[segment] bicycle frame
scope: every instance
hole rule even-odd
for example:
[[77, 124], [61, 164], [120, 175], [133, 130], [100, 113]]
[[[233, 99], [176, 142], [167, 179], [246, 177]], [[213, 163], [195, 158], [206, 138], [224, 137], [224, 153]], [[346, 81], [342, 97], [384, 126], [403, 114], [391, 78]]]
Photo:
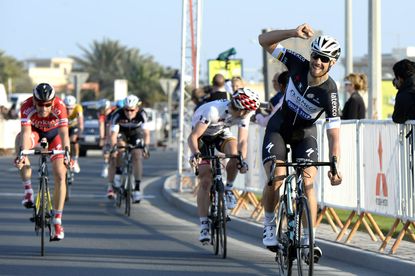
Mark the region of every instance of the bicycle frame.
[[[277, 218], [277, 238], [279, 243], [276, 250], [276, 259], [279, 264], [281, 273], [291, 275], [293, 260], [297, 259], [297, 266], [299, 275], [303, 275], [303, 267], [300, 261], [304, 260], [307, 266], [308, 275], [312, 275], [315, 260], [314, 251], [314, 237], [312, 229], [312, 219], [309, 204], [304, 189], [303, 172], [306, 167], [313, 166], [330, 166], [333, 175], [337, 174], [336, 161], [334, 157], [331, 162], [295, 162], [277, 163], [274, 158], [271, 168], [271, 174], [268, 185], [271, 185], [275, 178], [274, 176], [276, 167], [286, 167], [288, 173], [288, 167], [294, 167], [296, 173], [288, 174], [284, 181], [284, 191], [281, 197], [280, 205]], [[301, 241], [302, 230], [306, 232], [303, 234], [308, 236], [308, 241], [303, 245]], [[284, 236], [284, 235], [288, 236], [288, 242]], [[291, 185], [295, 180], [295, 186]]]
[[44, 246], [45, 230], [46, 226], [49, 230], [49, 235], [51, 232], [51, 225], [52, 211], [53, 207], [48, 184], [48, 177], [47, 156], [55, 154], [65, 154], [65, 150], [53, 150], [49, 151], [44, 149], [47, 148], [47, 143], [42, 144], [43, 150], [22, 150], [20, 155], [40, 155], [39, 164], [39, 168], [38, 172], [39, 176], [39, 186], [37, 195], [36, 195], [34, 212], [31, 221], [35, 223], [35, 231], [37, 235], [41, 232], [41, 256], [44, 256], [45, 250]]
[[[215, 145], [209, 145], [209, 156], [201, 156], [201, 158], [210, 161], [212, 180], [212, 184], [210, 192], [210, 214], [208, 215], [210, 227], [211, 241], [215, 255], [219, 255], [219, 248], [221, 251], [222, 258], [226, 258], [227, 252], [227, 247], [226, 224], [228, 220], [230, 220], [227, 214], [227, 208], [225, 202], [225, 189], [222, 177], [221, 162], [222, 159], [231, 158], [237, 158], [241, 164], [242, 163], [242, 159], [241, 155], [227, 155], [221, 156], [215, 155]], [[196, 167], [195, 175], [198, 175], [198, 168]]]

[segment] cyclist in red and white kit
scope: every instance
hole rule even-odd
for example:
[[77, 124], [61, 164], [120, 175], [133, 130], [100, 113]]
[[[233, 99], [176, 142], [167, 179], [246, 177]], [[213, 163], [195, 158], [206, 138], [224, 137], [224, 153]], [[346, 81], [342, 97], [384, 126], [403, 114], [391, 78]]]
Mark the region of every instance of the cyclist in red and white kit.
[[52, 155], [51, 160], [54, 179], [53, 210], [53, 224], [51, 236], [51, 241], [58, 241], [64, 238], [64, 230], [62, 226], [62, 214], [64, 207], [66, 188], [65, 184], [66, 168], [70, 162], [69, 151], [68, 118], [65, 105], [61, 99], [55, 96], [55, 91], [53, 87], [46, 83], [42, 83], [33, 88], [33, 96], [29, 98], [22, 104], [21, 111], [21, 131], [16, 137], [16, 152], [18, 155], [15, 160], [15, 165], [19, 169], [25, 192], [22, 204], [27, 208], [33, 208], [33, 191], [31, 181], [32, 172], [29, 159], [25, 156], [20, 156], [20, 151], [34, 148], [39, 146], [39, 142], [43, 138], [47, 139], [49, 146], [48, 150], [58, 150], [67, 149], [67, 154]]
[[[310, 60], [291, 50], [283, 47], [279, 42], [294, 37], [305, 39], [311, 38], [314, 34], [312, 28], [307, 24], [302, 24], [295, 29], [270, 31], [259, 36], [259, 42], [264, 49], [287, 67], [289, 74], [289, 79], [281, 107], [270, 119], [267, 126], [263, 144], [262, 157], [265, 170], [269, 179], [271, 160], [275, 159], [280, 163], [284, 163], [287, 159], [286, 143], [291, 145], [292, 160], [298, 162], [311, 162], [318, 161], [317, 134], [315, 122], [324, 112], [327, 122], [326, 126], [329, 145], [329, 154], [330, 160], [334, 155], [340, 161], [340, 123], [337, 87], [334, 81], [328, 74], [329, 70], [336, 64], [341, 52], [339, 43], [332, 37], [323, 35], [316, 38], [312, 41]], [[279, 200], [279, 189], [282, 184], [286, 171], [286, 167], [278, 167], [275, 171], [276, 180], [271, 186], [265, 185], [262, 200], [265, 212], [263, 241], [264, 245], [271, 249], [277, 247], [275, 212], [275, 208]], [[314, 234], [317, 214], [317, 202], [313, 185], [314, 179], [317, 173], [317, 167], [308, 167], [303, 171], [304, 189], [310, 205]], [[339, 185], [342, 180], [339, 174], [333, 176], [330, 171], [328, 176], [332, 185]], [[316, 256], [321, 256], [321, 250], [315, 245]], [[305, 242], [309, 237], [303, 237]]]

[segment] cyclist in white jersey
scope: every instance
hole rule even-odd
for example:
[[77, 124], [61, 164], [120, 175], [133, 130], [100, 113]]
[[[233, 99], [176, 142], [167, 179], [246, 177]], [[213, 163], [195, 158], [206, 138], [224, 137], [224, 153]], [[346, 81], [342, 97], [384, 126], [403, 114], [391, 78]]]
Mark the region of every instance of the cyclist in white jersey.
[[[215, 145], [216, 149], [224, 154], [237, 155], [239, 151], [244, 160], [247, 154], [247, 146], [248, 130], [250, 119], [254, 111], [258, 108], [260, 103], [258, 94], [248, 89], [244, 88], [236, 91], [233, 95], [231, 100], [218, 100], [206, 103], [199, 107], [194, 114], [192, 118], [192, 131], [188, 138], [188, 144], [192, 154], [189, 161], [192, 167], [198, 166], [200, 183], [197, 196], [198, 213], [200, 220], [200, 235], [199, 240], [203, 243], [210, 241], [208, 220], [209, 196], [211, 185], [211, 170], [209, 160], [203, 160], [199, 157], [209, 154], [208, 149], [208, 145]], [[236, 206], [236, 200], [232, 192], [233, 183], [237, 175], [239, 165], [239, 172], [244, 173], [249, 169], [245, 161], [240, 165], [236, 159], [230, 159], [226, 167], [226, 173], [227, 177], [225, 191], [227, 206], [230, 210]], [[234, 137], [229, 128], [233, 125], [238, 125], [238, 140]]]
[[[269, 179], [271, 160], [275, 159], [282, 164], [287, 160], [286, 143], [291, 145], [292, 161], [318, 161], [318, 154], [315, 121], [324, 113], [328, 122], [326, 126], [329, 145], [329, 154], [330, 160], [335, 155], [340, 160], [340, 122], [337, 89], [335, 82], [329, 77], [328, 72], [337, 61], [341, 51], [339, 43], [334, 39], [328, 36], [320, 36], [314, 39], [311, 45], [310, 61], [299, 54], [283, 47], [280, 42], [286, 39], [294, 37], [308, 39], [314, 35], [312, 28], [307, 24], [302, 24], [295, 29], [270, 31], [259, 36], [259, 42], [264, 49], [286, 66], [289, 72], [289, 80], [281, 107], [268, 122], [264, 138], [262, 155], [264, 167]], [[263, 202], [265, 211], [263, 244], [272, 250], [277, 244], [275, 224], [275, 208], [279, 200], [279, 190], [286, 172], [285, 167], [278, 167], [275, 171], [276, 180], [271, 186], [265, 185], [263, 192]], [[304, 170], [303, 176], [306, 195], [309, 201], [313, 224], [314, 233], [317, 214], [317, 202], [313, 186], [314, 179], [317, 173], [317, 167], [309, 167]], [[342, 180], [340, 174], [333, 175], [329, 172], [328, 176], [332, 185], [339, 185]], [[316, 245], [315, 250], [316, 256], [321, 256], [321, 251]], [[303, 237], [307, 240], [310, 237]]]

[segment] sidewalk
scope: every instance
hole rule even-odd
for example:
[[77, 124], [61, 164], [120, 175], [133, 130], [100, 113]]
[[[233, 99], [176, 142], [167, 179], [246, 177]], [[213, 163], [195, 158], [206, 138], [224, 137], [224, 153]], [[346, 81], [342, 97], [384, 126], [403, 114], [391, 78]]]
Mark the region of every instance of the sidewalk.
[[[395, 240], [391, 240], [383, 253], [378, 251], [382, 241], [373, 242], [367, 233], [357, 232], [349, 244], [335, 241], [337, 234], [333, 231], [329, 225], [321, 224], [317, 230], [316, 237], [318, 245], [322, 248], [323, 254], [332, 258], [362, 266], [384, 271], [391, 274], [398, 275], [407, 275], [411, 271], [415, 271], [415, 243], [406, 241], [402, 241], [396, 253], [392, 255], [388, 253]], [[167, 200], [178, 208], [192, 215], [197, 216], [196, 203], [196, 196], [189, 192], [178, 193], [174, 190], [176, 183], [176, 175], [168, 177], [164, 184], [163, 193]], [[241, 211], [237, 216], [231, 216], [232, 221], [228, 227], [234, 230], [251, 236], [258, 237], [258, 244], [263, 245], [261, 240], [263, 228], [261, 224], [249, 218], [248, 212]]]

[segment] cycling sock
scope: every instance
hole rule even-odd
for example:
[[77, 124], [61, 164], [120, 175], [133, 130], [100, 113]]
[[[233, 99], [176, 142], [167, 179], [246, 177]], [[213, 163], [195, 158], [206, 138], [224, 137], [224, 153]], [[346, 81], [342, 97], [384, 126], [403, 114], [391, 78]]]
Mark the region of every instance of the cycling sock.
[[202, 217], [198, 218], [200, 219], [200, 225], [201, 229], [205, 229], [209, 227], [208, 224], [208, 217]]
[[61, 224], [61, 221], [63, 210], [53, 210], [54, 217], [53, 219], [53, 223], [56, 224]]
[[33, 195], [32, 184], [32, 180], [30, 179], [28, 180], [23, 181], [23, 186], [25, 190], [26, 193], [26, 191], [30, 192], [27, 190], [31, 190], [30, 194], [31, 192]]
[[121, 175], [122, 173], [121, 167], [118, 167], [117, 165], [116, 169], [116, 173], [115, 174]]
[[225, 188], [226, 191], [234, 189], [233, 188], [233, 181], [227, 181]]
[[140, 186], [141, 180], [135, 180], [135, 189], [134, 190], [136, 191], [140, 191]]
[[275, 224], [275, 213], [273, 212], [265, 212], [264, 219], [264, 225], [267, 226], [274, 226]]

